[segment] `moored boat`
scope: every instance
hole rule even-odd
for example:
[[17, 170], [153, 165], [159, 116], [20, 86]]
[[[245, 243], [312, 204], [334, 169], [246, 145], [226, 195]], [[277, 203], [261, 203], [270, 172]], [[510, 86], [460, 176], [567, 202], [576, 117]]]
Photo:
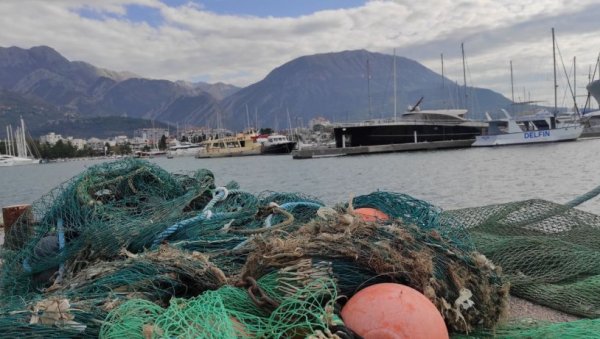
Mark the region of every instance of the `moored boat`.
[[543, 143], [575, 140], [581, 136], [584, 126], [577, 122], [571, 122], [569, 121], [564, 123], [557, 119], [549, 111], [540, 111], [535, 114], [522, 116], [515, 118], [511, 117], [506, 111], [503, 111], [507, 118], [500, 120], [494, 120], [489, 122], [489, 127], [486, 134], [476, 137], [476, 141], [472, 145], [473, 147], [486, 146], [495, 146], [525, 144]]
[[234, 136], [211, 139], [202, 142], [203, 149], [198, 152], [195, 157], [198, 158], [210, 158], [225, 157], [242, 156], [257, 155], [261, 154], [261, 145], [257, 140], [258, 136], [255, 131], [247, 131], [249, 132], [240, 133]]
[[274, 135], [269, 135], [264, 138], [259, 138], [257, 139], [261, 146], [261, 154], [289, 154], [296, 147], [297, 142], [288, 140], [286, 136], [277, 134], [272, 134]]

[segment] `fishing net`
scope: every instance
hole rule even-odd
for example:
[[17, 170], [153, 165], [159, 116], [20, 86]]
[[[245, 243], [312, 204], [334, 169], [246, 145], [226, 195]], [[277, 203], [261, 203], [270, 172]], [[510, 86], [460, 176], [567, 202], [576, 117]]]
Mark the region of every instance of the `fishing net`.
[[568, 313], [585, 317], [596, 318], [600, 316], [600, 240], [600, 217], [568, 206], [542, 200], [524, 201], [444, 212], [466, 226], [478, 250], [502, 268], [504, 276], [511, 283], [511, 294]]
[[478, 331], [469, 335], [455, 335], [452, 337], [458, 339], [465, 338], [488, 338], [493, 337], [511, 339], [526, 339], [537, 338], [552, 339], [575, 338], [597, 338], [600, 331], [600, 319], [596, 319], [590, 320], [589, 319], [560, 323], [540, 323], [536, 321], [526, 320], [502, 326], [492, 331]]
[[334, 326], [333, 306], [337, 297], [335, 285], [331, 279], [323, 278], [311, 280], [304, 286], [295, 287], [292, 294], [289, 288], [280, 289], [280, 277], [285, 277], [286, 273], [274, 272], [261, 278], [248, 289], [230, 286], [225, 286], [217, 290], [206, 292], [198, 297], [186, 299], [173, 298], [166, 309], [144, 300], [134, 299], [123, 304], [109, 314], [100, 332], [100, 338], [149, 338], [153, 337], [178, 338], [214, 338], [259, 337], [263, 338], [304, 337], [316, 333], [331, 333], [329, 328]]
[[[265, 192], [257, 194], [243, 191], [234, 181], [217, 187], [213, 173], [207, 170], [172, 175], [157, 166], [141, 160], [127, 159], [93, 166], [36, 201], [30, 212], [22, 215], [6, 234], [6, 242], [0, 253], [0, 337], [269, 337], [334, 337], [353, 337], [338, 316], [345, 300], [364, 287], [381, 282], [398, 282], [419, 290], [436, 305], [452, 333], [492, 334], [506, 310], [509, 281], [512, 294], [564, 311], [593, 318], [598, 316], [600, 276], [597, 235], [600, 217], [574, 209], [575, 202], [563, 205], [537, 200], [451, 211], [446, 211], [405, 194], [379, 191], [327, 208], [319, 199], [300, 193]], [[371, 221], [361, 218], [358, 209], [375, 208], [387, 217]], [[510, 330], [517, 334], [520, 329], [501, 327], [497, 330]], [[573, 324], [566, 333], [575, 333], [577, 325]]]

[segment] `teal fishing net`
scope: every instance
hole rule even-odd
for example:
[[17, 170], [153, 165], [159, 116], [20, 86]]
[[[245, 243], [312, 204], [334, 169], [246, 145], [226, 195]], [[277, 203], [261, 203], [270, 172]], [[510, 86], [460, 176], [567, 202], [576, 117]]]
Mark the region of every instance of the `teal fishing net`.
[[[380, 282], [398, 282], [419, 290], [435, 304], [452, 333], [487, 333], [494, 330], [505, 315], [509, 285], [512, 294], [571, 313], [594, 318], [598, 315], [598, 247], [595, 238], [600, 217], [563, 205], [537, 200], [451, 211], [447, 211], [404, 194], [381, 191], [351, 199], [329, 208], [317, 198], [299, 193], [264, 192], [257, 194], [243, 191], [234, 181], [219, 187], [212, 172], [205, 170], [175, 175], [142, 160], [128, 159], [93, 166], [41, 198], [6, 232], [6, 242], [0, 253], [0, 337], [227, 337], [330, 337], [337, 334], [353, 337], [338, 314], [346, 299], [364, 287]], [[385, 220], [365, 221], [355, 211], [360, 208], [374, 208], [386, 214]]]

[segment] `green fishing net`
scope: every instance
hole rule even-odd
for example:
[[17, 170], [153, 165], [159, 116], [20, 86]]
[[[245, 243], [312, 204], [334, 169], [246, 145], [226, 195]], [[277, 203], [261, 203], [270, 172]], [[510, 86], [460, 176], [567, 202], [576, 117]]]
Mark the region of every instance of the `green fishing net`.
[[[512, 294], [570, 313], [596, 319], [599, 305], [598, 229], [600, 217], [574, 209], [575, 203], [564, 205], [535, 200], [452, 211], [446, 211], [405, 194], [380, 191], [354, 198], [329, 208], [317, 198], [300, 193], [266, 192], [255, 194], [242, 190], [234, 181], [218, 187], [212, 172], [205, 170], [175, 175], [143, 160], [127, 159], [93, 166], [41, 198], [7, 231], [5, 244], [0, 253], [0, 337], [223, 337], [301, 337], [328, 338], [336, 335], [351, 338], [353, 332], [345, 327], [338, 313], [345, 300], [362, 288], [380, 282], [398, 282], [420, 290], [436, 305], [451, 333], [518, 335], [519, 329], [496, 328], [506, 312], [508, 285]], [[388, 220], [364, 221], [353, 212], [359, 208], [375, 208], [389, 216]], [[577, 326], [594, 326], [594, 319], [563, 327], [575, 333]]]

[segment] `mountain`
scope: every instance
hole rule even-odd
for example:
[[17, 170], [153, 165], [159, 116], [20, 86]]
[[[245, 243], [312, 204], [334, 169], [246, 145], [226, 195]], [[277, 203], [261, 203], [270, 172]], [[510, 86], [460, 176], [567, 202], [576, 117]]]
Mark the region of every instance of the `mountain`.
[[[237, 130], [244, 128], [251, 121], [258, 120], [258, 127], [287, 128], [289, 122], [296, 126], [320, 115], [336, 122], [392, 117], [394, 113], [393, 56], [360, 50], [302, 56], [273, 69], [264, 79], [244, 88], [240, 88], [222, 83], [211, 84], [143, 78], [133, 74], [102, 69], [81, 61], [70, 61], [50, 47], [40, 46], [26, 49], [16, 47], [0, 48], [0, 107], [11, 106], [8, 110], [0, 110], [0, 124], [17, 123], [20, 114], [34, 130], [41, 131], [45, 122], [58, 129], [62, 123], [68, 124], [96, 117], [115, 117], [152, 120], [168, 123], [216, 127], [219, 121], [224, 127]], [[420, 108], [470, 108], [471, 117], [482, 118], [485, 111], [492, 111], [509, 106], [510, 101], [498, 93], [485, 89], [468, 87], [467, 92], [468, 104], [464, 103], [464, 90], [449, 79], [445, 79], [443, 88], [441, 76], [415, 61], [397, 56], [397, 112], [402, 113], [408, 105], [412, 105], [424, 96]], [[108, 128], [108, 124], [99, 123], [98, 128]]]
[[[294, 126], [302, 119], [305, 123], [312, 117], [323, 116], [333, 121], [352, 121], [393, 116], [393, 56], [362, 50], [304, 56], [291, 61], [273, 70], [262, 80], [243, 89], [224, 99], [222, 104], [225, 114], [223, 121], [227, 124], [242, 129], [246, 120], [246, 106], [251, 112], [258, 111], [259, 125], [287, 128], [288, 113]], [[415, 103], [419, 98], [424, 97], [421, 108], [449, 108], [461, 100], [451, 97], [448, 93], [465, 93], [447, 78], [443, 89], [441, 76], [415, 61], [398, 56], [396, 60], [398, 86], [397, 91], [398, 113], [402, 113], [407, 106]], [[469, 102], [470, 107], [478, 108], [478, 113], [509, 106], [510, 101], [498, 93], [485, 89], [468, 87], [468, 93], [470, 98], [477, 98], [476, 102]]]
[[[215, 84], [201, 83], [191, 84], [152, 79], [146, 79], [127, 72], [116, 72], [99, 68], [84, 62], [68, 60], [52, 48], [44, 46], [23, 49], [16, 47], [0, 48], [0, 90], [24, 100], [17, 101], [25, 105], [19, 110], [26, 121], [34, 127], [40, 126], [39, 119], [29, 108], [33, 105], [52, 107], [53, 114], [47, 118], [52, 121], [54, 126], [60, 125], [61, 118], [65, 120], [115, 116], [158, 120], [175, 123], [188, 119], [188, 123], [197, 123], [215, 115], [219, 100], [239, 89], [234, 86], [221, 83]], [[12, 113], [5, 123], [17, 124], [18, 118]], [[31, 104], [27, 107], [25, 98], [32, 99]]]

